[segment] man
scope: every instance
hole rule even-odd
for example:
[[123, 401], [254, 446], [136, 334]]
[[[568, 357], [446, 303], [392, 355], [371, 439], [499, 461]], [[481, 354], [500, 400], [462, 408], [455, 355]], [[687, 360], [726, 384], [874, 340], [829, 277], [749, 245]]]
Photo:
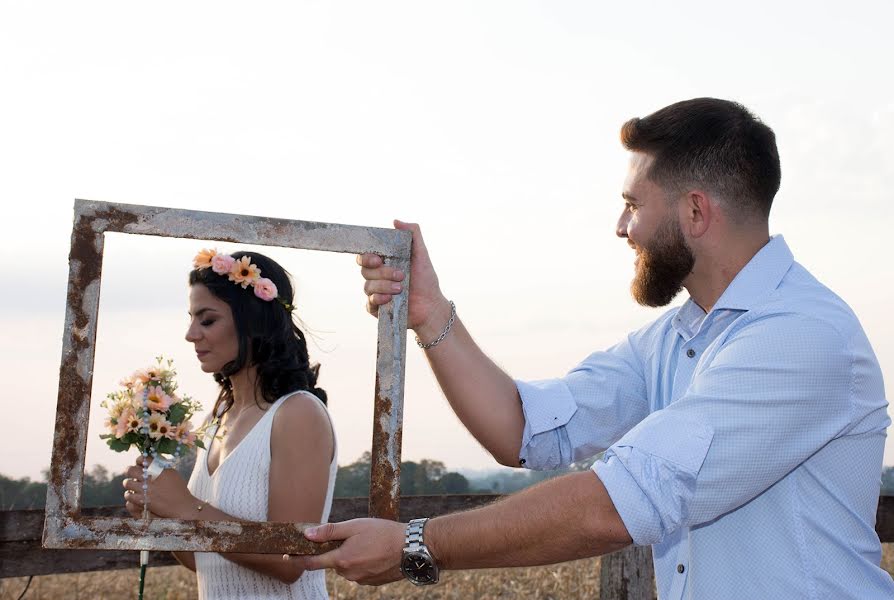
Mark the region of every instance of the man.
[[[880, 566], [880, 545], [874, 526], [885, 434], [889, 421], [879, 365], [857, 320], [847, 305], [797, 264], [781, 236], [769, 237], [768, 215], [781, 178], [774, 133], [737, 103], [706, 98], [677, 103], [623, 125], [620, 138], [632, 155], [617, 232], [636, 253], [633, 297], [644, 306], [665, 306], [684, 287], [691, 298], [606, 351], [594, 353], [563, 378], [529, 383], [514, 381], [481, 352], [440, 290], [418, 226], [395, 222], [414, 235], [408, 326], [414, 329], [449, 402], [466, 427], [502, 464], [547, 470], [606, 451], [591, 471], [555, 478], [484, 508], [407, 525], [368, 519], [323, 526], [307, 533], [312, 540], [346, 540], [338, 550], [302, 560], [306, 568], [332, 568], [349, 579], [378, 585], [405, 575], [420, 584], [437, 578], [437, 570], [546, 564], [610, 552], [631, 544], [652, 544], [659, 594], [662, 599], [851, 598], [863, 600], [894, 597], [894, 581]], [[397, 293], [404, 276], [373, 255], [359, 256], [371, 313]]]

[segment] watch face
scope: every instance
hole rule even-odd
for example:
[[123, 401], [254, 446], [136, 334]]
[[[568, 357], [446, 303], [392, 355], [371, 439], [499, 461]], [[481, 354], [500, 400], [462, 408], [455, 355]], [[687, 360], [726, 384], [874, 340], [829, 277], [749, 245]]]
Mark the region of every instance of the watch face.
[[408, 552], [404, 554], [401, 565], [402, 572], [414, 583], [423, 585], [437, 582], [438, 574], [436, 569], [431, 559], [426, 553], [416, 552]]

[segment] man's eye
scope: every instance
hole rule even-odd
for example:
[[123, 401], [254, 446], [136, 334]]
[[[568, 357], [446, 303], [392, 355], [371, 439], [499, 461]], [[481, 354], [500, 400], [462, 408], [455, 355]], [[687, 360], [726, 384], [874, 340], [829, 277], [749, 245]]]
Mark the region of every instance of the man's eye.
[[628, 211], [632, 213], [633, 212], [635, 212], [637, 208], [636, 206], [632, 204], [628, 204], [627, 207]]

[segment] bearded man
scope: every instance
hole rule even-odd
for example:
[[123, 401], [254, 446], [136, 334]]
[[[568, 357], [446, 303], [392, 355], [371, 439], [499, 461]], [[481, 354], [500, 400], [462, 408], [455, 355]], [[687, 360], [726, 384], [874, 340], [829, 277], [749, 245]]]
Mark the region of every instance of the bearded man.
[[[632, 296], [644, 306], [665, 306], [685, 287], [690, 299], [606, 350], [594, 353], [562, 378], [535, 382], [514, 381], [482, 353], [441, 291], [418, 226], [396, 222], [414, 235], [408, 318], [453, 409], [467, 428], [502, 464], [548, 470], [604, 452], [591, 471], [555, 478], [480, 509], [404, 524], [368, 519], [323, 526], [307, 533], [313, 541], [346, 540], [340, 548], [322, 556], [301, 558], [306, 568], [332, 567], [349, 579], [376, 584], [406, 577], [419, 584], [436, 580], [438, 570], [547, 564], [615, 551], [629, 544], [651, 545], [661, 599], [852, 598], [858, 600], [894, 598], [894, 581], [880, 566], [881, 547], [874, 528], [886, 427], [890, 424], [880, 368], [861, 326], [849, 307], [796, 262], [782, 237], [769, 235], [768, 215], [781, 178], [774, 132], [739, 104], [705, 97], [677, 103], [623, 125], [620, 138], [632, 155], [617, 232], [637, 254]], [[371, 313], [399, 292], [404, 277], [373, 254], [359, 257]]]

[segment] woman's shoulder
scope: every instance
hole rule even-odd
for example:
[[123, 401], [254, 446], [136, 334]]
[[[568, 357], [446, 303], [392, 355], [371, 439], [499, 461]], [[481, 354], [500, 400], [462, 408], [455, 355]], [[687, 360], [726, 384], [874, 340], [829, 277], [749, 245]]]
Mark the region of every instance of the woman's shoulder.
[[286, 454], [306, 456], [319, 451], [321, 460], [326, 456], [330, 457], [334, 456], [335, 436], [326, 406], [315, 396], [309, 392], [299, 391], [279, 400], [276, 412], [273, 416], [273, 423], [271, 445], [286, 449]]
[[320, 399], [310, 392], [302, 390], [290, 394], [277, 401], [278, 406], [273, 421], [273, 435], [293, 436], [300, 431], [302, 436], [308, 436], [316, 439], [320, 442], [333, 439], [331, 423], [328, 411]]

